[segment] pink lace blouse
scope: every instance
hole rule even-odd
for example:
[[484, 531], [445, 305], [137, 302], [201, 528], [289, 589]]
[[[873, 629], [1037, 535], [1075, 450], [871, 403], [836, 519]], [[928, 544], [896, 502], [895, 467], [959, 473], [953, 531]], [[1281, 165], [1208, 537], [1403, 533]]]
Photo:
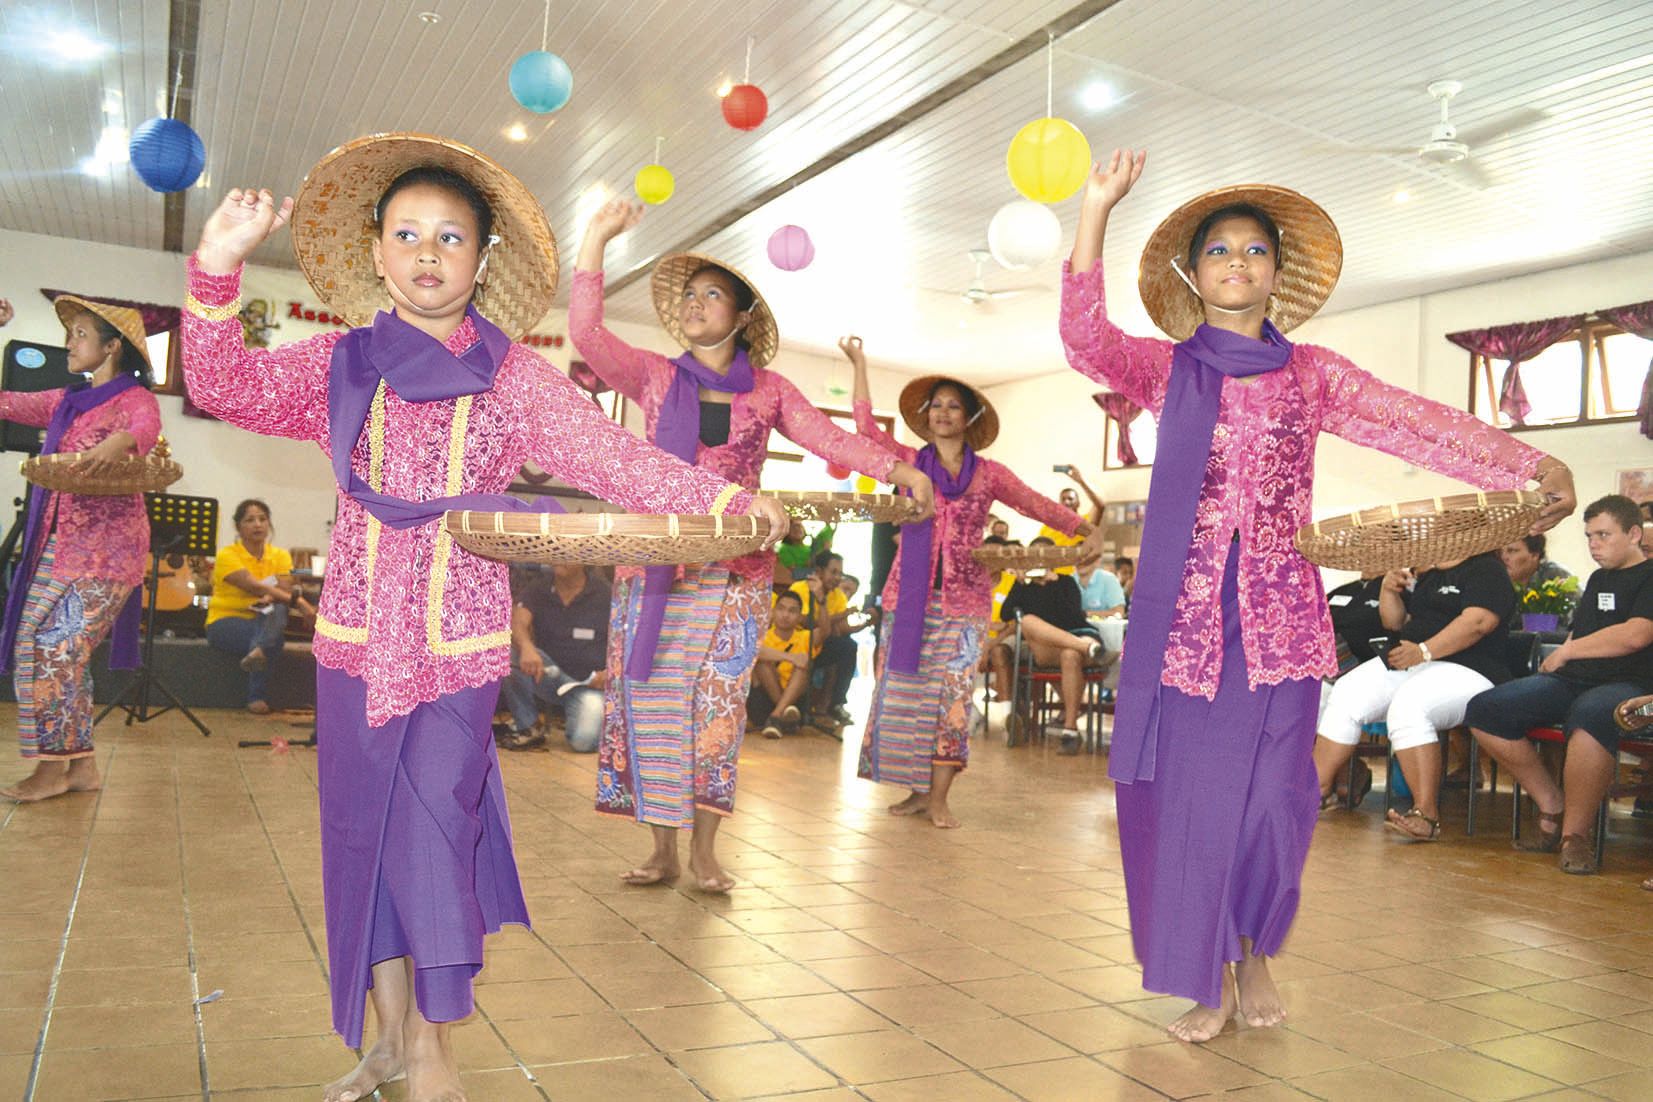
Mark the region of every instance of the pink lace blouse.
[[[95, 578], [133, 586], [142, 584], [148, 567], [149, 527], [142, 494], [109, 496], [36, 491], [47, 494], [44, 531], [56, 531], [54, 575], [62, 579]], [[89, 450], [116, 431], [126, 431], [134, 437], [138, 454], [148, 454], [161, 432], [158, 404], [152, 392], [137, 386], [76, 417], [57, 448], [61, 453]], [[38, 392], [0, 392], [0, 419], [44, 428], [68, 391], [56, 389]]]
[[[699, 445], [695, 465], [755, 490], [768, 449], [769, 434], [773, 429], [821, 458], [884, 481], [898, 459], [887, 450], [839, 428], [804, 397], [790, 381], [772, 371], [754, 367], [754, 389], [733, 397], [728, 441], [722, 446]], [[603, 273], [576, 270], [571, 285], [568, 325], [574, 347], [604, 381], [644, 409], [647, 438], [653, 439], [660, 409], [677, 370], [666, 356], [629, 345], [603, 325]], [[729, 564], [734, 572], [750, 576], [771, 576], [773, 552], [750, 555]]]
[[[936, 493], [936, 515], [931, 560], [921, 585], [933, 585], [939, 556], [943, 564], [941, 597], [945, 616], [987, 618], [992, 610], [992, 592], [999, 576], [982, 568], [970, 553], [981, 545], [988, 512], [996, 500], [1069, 536], [1083, 521], [1076, 513], [1031, 489], [1004, 466], [981, 455], [974, 478], [963, 494], [951, 501]], [[854, 402], [854, 413], [858, 431], [911, 464], [917, 458], [917, 451], [887, 435], [874, 416], [869, 402]], [[895, 608], [902, 582], [899, 553], [882, 594], [883, 607]]]
[[[601, 414], [583, 391], [531, 350], [518, 344], [510, 350], [489, 392], [451, 400], [408, 404], [384, 386], [352, 454], [353, 469], [376, 490], [416, 502], [461, 493], [504, 493], [526, 459], [609, 502], [647, 512], [745, 512], [752, 496], [714, 473], [697, 470], [656, 449]], [[437, 522], [401, 531], [382, 525], [354, 500], [340, 492], [314, 646], [317, 661], [368, 682], [368, 721], [374, 727], [444, 694], [497, 681], [508, 673], [511, 605], [507, 566], [458, 549]], [[192, 400], [229, 423], [258, 433], [313, 441], [329, 454], [332, 436], [327, 411], [329, 365], [340, 333], [326, 333], [272, 350], [247, 349], [235, 313], [241, 276], [208, 276], [191, 260], [183, 332], [183, 363]], [[478, 338], [469, 320], [446, 343], [457, 354]]]
[[[1293, 533], [1310, 519], [1316, 436], [1325, 431], [1485, 489], [1519, 489], [1531, 478], [1544, 454], [1469, 415], [1383, 382], [1326, 348], [1299, 343], [1285, 369], [1260, 376], [1254, 384], [1225, 378], [1190, 549], [1165, 657], [1162, 683], [1191, 695], [1214, 699], [1221, 671], [1222, 636], [1220, 583], [1235, 531], [1240, 535], [1239, 604], [1243, 614], [1242, 637], [1252, 689], [1290, 679], [1330, 677], [1336, 674], [1332, 629], [1319, 570], [1294, 550]], [[1071, 366], [1159, 416], [1164, 403], [1174, 344], [1169, 340], [1128, 336], [1107, 319], [1101, 265], [1076, 276], [1065, 265], [1059, 328]], [[1177, 447], [1175, 440], [1161, 439], [1161, 448]]]

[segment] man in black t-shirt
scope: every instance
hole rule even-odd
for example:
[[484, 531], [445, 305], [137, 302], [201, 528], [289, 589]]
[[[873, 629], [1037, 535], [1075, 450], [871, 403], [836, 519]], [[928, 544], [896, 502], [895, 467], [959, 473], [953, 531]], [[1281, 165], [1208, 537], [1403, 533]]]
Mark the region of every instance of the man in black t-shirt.
[[[1616, 774], [1619, 731], [1612, 714], [1621, 702], [1653, 690], [1653, 563], [1641, 550], [1642, 515], [1633, 501], [1621, 495], [1609, 495], [1587, 506], [1584, 518], [1590, 553], [1600, 568], [1592, 574], [1574, 611], [1572, 629], [1566, 641], [1544, 659], [1537, 675], [1517, 679], [1473, 699], [1466, 718], [1480, 744], [1525, 787], [1541, 811], [1538, 838], [1520, 848], [1538, 852], [1559, 852], [1563, 872], [1585, 874], [1597, 871], [1589, 835], [1600, 805]], [[1565, 793], [1551, 777], [1525, 734], [1534, 727], [1560, 726], [1567, 736]]]
[[1313, 757], [1324, 797], [1353, 754], [1365, 724], [1382, 720], [1387, 724], [1389, 742], [1413, 796], [1413, 808], [1404, 815], [1390, 810], [1386, 826], [1409, 840], [1435, 841], [1440, 831], [1438, 801], [1442, 768], [1438, 733], [1463, 723], [1466, 706], [1477, 694], [1511, 677], [1504, 660], [1507, 638], [1506, 621], [1515, 598], [1498, 555], [1490, 552], [1464, 559], [1446, 562], [1413, 577], [1409, 571], [1393, 571], [1383, 578], [1379, 596], [1379, 617], [1386, 634], [1399, 640], [1388, 652], [1351, 670], [1334, 684], [1320, 721]]
[[[1013, 584], [1000, 609], [999, 619], [1008, 624], [1020, 619], [1022, 638], [1031, 651], [1035, 665], [1060, 668], [1059, 694], [1064, 720], [1059, 733], [1061, 754], [1077, 754], [1079, 745], [1078, 714], [1084, 691], [1083, 666], [1102, 655], [1099, 631], [1085, 617], [1080, 589], [1073, 575], [1032, 570]], [[1010, 646], [1001, 642], [989, 654], [997, 693], [1003, 698], [1007, 691], [1013, 655]], [[1028, 546], [1054, 546], [1054, 540], [1038, 536]]]
[[538, 720], [541, 705], [560, 707], [566, 720], [565, 735], [570, 748], [582, 753], [595, 751], [603, 723], [610, 588], [581, 565], [555, 565], [548, 576], [542, 574], [525, 584], [517, 598], [512, 617], [512, 671], [501, 684], [501, 702], [513, 715], [511, 727], [496, 734], [496, 742], [504, 749], [534, 749], [544, 745], [544, 731]]

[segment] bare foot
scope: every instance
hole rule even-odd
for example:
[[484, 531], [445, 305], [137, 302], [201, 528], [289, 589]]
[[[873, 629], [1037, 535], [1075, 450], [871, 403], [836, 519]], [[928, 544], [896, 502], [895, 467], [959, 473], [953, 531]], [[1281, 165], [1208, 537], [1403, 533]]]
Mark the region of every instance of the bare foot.
[[912, 792], [907, 798], [895, 804], [889, 805], [887, 809], [891, 815], [902, 816], [920, 814], [927, 809], [929, 801], [929, 793]]
[[68, 771], [55, 762], [41, 762], [30, 776], [15, 784], [0, 790], [0, 796], [20, 802], [37, 802], [63, 795], [71, 790]]
[[423, 1019], [416, 1008], [411, 1008], [403, 1029], [403, 1045], [406, 1054], [407, 1102], [467, 1102], [467, 1096], [461, 1083], [456, 1063], [451, 1050], [448, 1025], [431, 1023]]
[[1239, 1013], [1248, 1026], [1258, 1028], [1278, 1026], [1286, 1020], [1286, 1009], [1269, 971], [1266, 957], [1248, 955], [1234, 966]]
[[1223, 976], [1221, 1003], [1219, 1007], [1213, 1008], [1197, 1003], [1187, 1012], [1166, 1027], [1169, 1034], [1183, 1041], [1193, 1043], [1203, 1043], [1217, 1036], [1234, 1013], [1236, 1004], [1234, 982], [1231, 970], [1225, 964]]
[[67, 786], [69, 791], [97, 791], [101, 789], [101, 777], [94, 757], [88, 756], [71, 760], [67, 772]]
[[695, 855], [690, 858], [690, 870], [695, 880], [695, 885], [700, 891], [715, 894], [726, 894], [736, 886], [736, 880], [725, 872], [714, 858]]
[[645, 886], [672, 882], [676, 880], [682, 870], [675, 856], [669, 858], [655, 855], [643, 864], [619, 875], [626, 884], [637, 886]]
[[960, 827], [960, 821], [951, 814], [950, 810], [945, 803], [937, 804], [932, 803], [927, 810], [932, 825], [942, 829], [955, 829]]
[[328, 1085], [324, 1092], [324, 1102], [357, 1102], [372, 1095], [381, 1084], [403, 1078], [405, 1074], [399, 1041], [393, 1042], [382, 1035], [350, 1074]]

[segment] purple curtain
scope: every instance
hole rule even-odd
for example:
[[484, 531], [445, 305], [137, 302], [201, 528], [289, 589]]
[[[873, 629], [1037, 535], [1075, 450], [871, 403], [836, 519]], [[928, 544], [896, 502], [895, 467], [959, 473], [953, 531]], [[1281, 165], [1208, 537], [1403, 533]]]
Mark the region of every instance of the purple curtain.
[[93, 301], [137, 310], [141, 314], [146, 334], [150, 336], [176, 329], [180, 323], [180, 311], [178, 307], [61, 290], [41, 288], [41, 293], [50, 300], [67, 293]]
[[1583, 322], [1584, 314], [1447, 334], [1446, 339], [1478, 355], [1509, 361], [1500, 389], [1497, 407], [1516, 425], [1523, 425], [1531, 409], [1519, 376], [1519, 365], [1540, 353]]
[[[1600, 317], [1623, 330], [1646, 340], [1653, 340], [1653, 301], [1649, 301], [1597, 311]], [[1640, 430], [1645, 437], [1653, 439], [1653, 363], [1650, 363], [1649, 371], [1645, 378], [1637, 411]]]
[[1120, 462], [1127, 466], [1138, 466], [1139, 460], [1130, 439], [1129, 426], [1144, 410], [1122, 394], [1115, 392], [1098, 392], [1092, 397], [1115, 426], [1116, 453]]

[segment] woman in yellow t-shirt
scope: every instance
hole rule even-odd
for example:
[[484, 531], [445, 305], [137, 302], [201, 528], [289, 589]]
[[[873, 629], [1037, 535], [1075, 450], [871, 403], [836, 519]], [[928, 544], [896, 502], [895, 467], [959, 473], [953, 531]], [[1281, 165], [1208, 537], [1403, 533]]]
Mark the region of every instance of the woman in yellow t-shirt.
[[248, 673], [248, 711], [259, 715], [270, 712], [267, 695], [269, 665], [281, 651], [290, 608], [306, 604], [288, 582], [294, 566], [289, 552], [268, 542], [272, 529], [269, 507], [262, 500], [248, 499], [238, 504], [233, 515], [238, 539], [220, 549], [214, 563], [213, 588], [206, 620], [206, 633], [209, 644], [240, 658], [240, 667]]

